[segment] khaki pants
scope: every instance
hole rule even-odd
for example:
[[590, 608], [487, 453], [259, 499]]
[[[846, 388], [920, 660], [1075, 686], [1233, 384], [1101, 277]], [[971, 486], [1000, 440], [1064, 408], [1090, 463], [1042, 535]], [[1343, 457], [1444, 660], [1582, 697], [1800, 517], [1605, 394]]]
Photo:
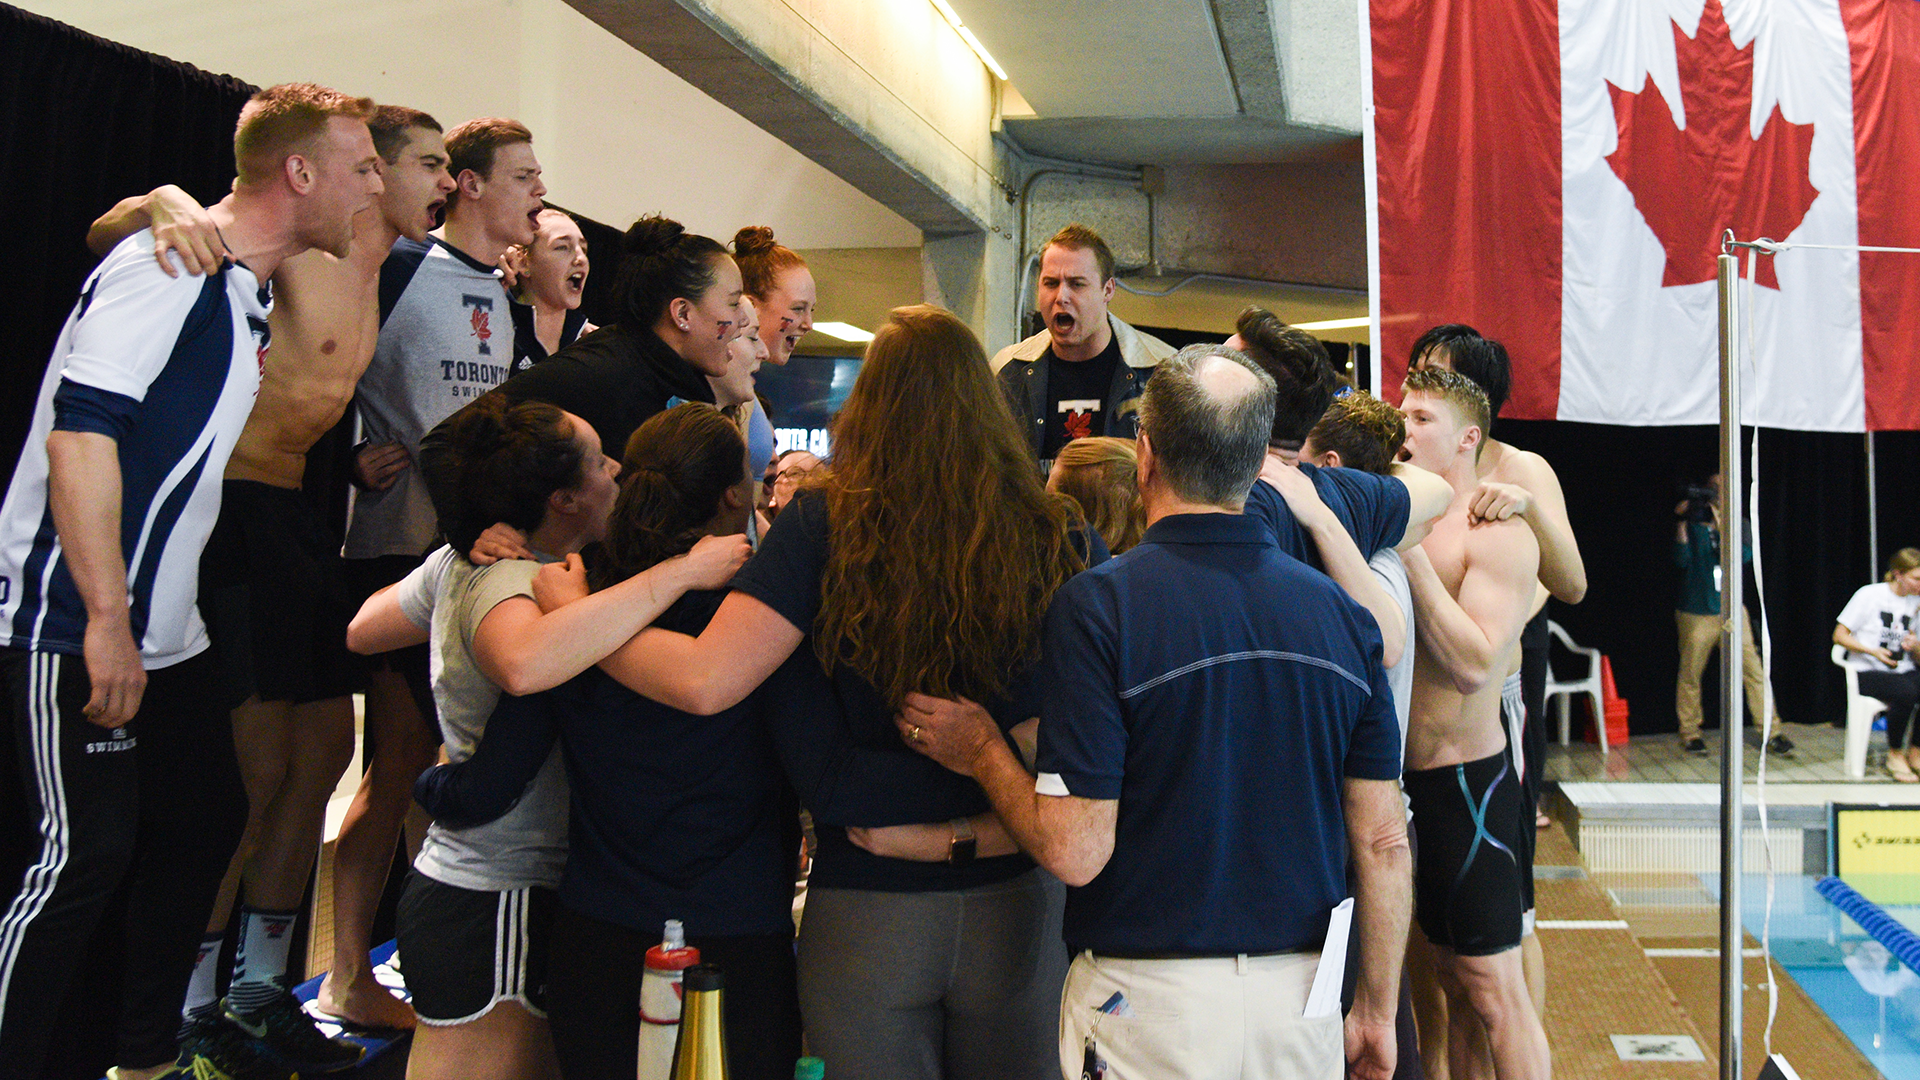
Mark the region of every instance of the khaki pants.
[[[1087, 1034], [1092, 1031], [1098, 1056], [1107, 1062], [1109, 1080], [1269, 1080], [1339, 1080], [1345, 1074], [1343, 1022], [1339, 1014], [1309, 1021], [1302, 1015], [1319, 960], [1318, 952], [1259, 957], [1150, 960], [1119, 959], [1082, 952], [1073, 959], [1062, 994], [1060, 1014], [1060, 1063], [1063, 1077], [1080, 1078]], [[1131, 1015], [1103, 1014], [1097, 1010], [1117, 992], [1125, 995]]]
[[[1676, 700], [1680, 739], [1686, 740], [1700, 735], [1702, 720], [1700, 680], [1709, 659], [1720, 643], [1721, 617], [1675, 611], [1679, 642], [1679, 666]], [[1744, 623], [1742, 668], [1745, 696], [1749, 709], [1757, 719], [1764, 714], [1763, 692], [1764, 674], [1751, 619], [1743, 607], [1741, 612]], [[1778, 731], [1777, 710], [1762, 739], [1769, 738]], [[1740, 726], [1740, 719], [1722, 720], [1728, 731]]]

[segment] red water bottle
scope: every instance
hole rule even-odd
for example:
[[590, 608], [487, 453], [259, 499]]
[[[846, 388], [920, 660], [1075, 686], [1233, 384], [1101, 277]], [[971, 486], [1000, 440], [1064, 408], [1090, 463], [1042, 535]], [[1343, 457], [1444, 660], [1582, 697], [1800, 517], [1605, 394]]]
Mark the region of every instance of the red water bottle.
[[669, 1080], [682, 1011], [682, 979], [686, 969], [700, 962], [698, 949], [686, 946], [683, 925], [678, 919], [665, 922], [664, 941], [646, 953], [639, 1005], [639, 1036], [636, 1080]]

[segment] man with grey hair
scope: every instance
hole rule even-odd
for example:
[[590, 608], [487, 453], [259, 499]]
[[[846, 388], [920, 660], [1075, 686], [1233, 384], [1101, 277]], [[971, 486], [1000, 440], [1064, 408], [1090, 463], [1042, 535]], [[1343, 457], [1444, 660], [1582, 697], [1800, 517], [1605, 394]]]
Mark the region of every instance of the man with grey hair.
[[[908, 744], [980, 783], [1022, 848], [1070, 886], [1063, 934], [1075, 957], [1063, 992], [1061, 1062], [1065, 1076], [1341, 1077], [1344, 1057], [1357, 1077], [1388, 1077], [1395, 1064], [1394, 1016], [1410, 900], [1410, 869], [1399, 789], [1398, 731], [1375, 621], [1324, 576], [1282, 551], [1265, 523], [1241, 512], [1264, 458], [1274, 407], [1273, 379], [1225, 346], [1193, 346], [1160, 364], [1142, 396], [1138, 473], [1149, 528], [1137, 548], [1071, 579], [1057, 592], [1044, 624], [1037, 779], [1024, 768], [984, 710], [970, 702], [909, 695], [898, 722]], [[1349, 853], [1355, 870], [1361, 954], [1356, 1001], [1342, 1031], [1338, 993], [1310, 994], [1335, 908], [1345, 899]], [[1341, 965], [1345, 950], [1337, 942], [1327, 962]]]

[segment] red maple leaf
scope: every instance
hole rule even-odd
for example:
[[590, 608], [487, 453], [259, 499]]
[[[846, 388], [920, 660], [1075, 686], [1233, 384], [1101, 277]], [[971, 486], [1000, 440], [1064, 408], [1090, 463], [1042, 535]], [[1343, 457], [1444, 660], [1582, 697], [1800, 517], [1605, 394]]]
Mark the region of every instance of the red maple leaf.
[[1091, 423], [1092, 413], [1084, 410], [1076, 410], [1067, 414], [1064, 421], [1066, 439], [1070, 441], [1091, 436]]
[[[1673, 25], [1685, 129], [1676, 129], [1670, 107], [1649, 76], [1639, 93], [1608, 84], [1618, 128], [1618, 145], [1607, 161], [1633, 195], [1635, 204], [1664, 248], [1666, 257], [1663, 287], [1715, 281], [1723, 231], [1730, 227], [1741, 240], [1765, 236], [1781, 241], [1798, 227], [1818, 193], [1810, 181], [1809, 164], [1814, 125], [1786, 123], [1777, 104], [1756, 140], [1750, 136], [1754, 45], [1736, 50], [1719, 0], [1707, 0], [1694, 38], [1687, 37], [1678, 24]], [[1779, 289], [1772, 258], [1761, 258], [1756, 269], [1758, 284]]]

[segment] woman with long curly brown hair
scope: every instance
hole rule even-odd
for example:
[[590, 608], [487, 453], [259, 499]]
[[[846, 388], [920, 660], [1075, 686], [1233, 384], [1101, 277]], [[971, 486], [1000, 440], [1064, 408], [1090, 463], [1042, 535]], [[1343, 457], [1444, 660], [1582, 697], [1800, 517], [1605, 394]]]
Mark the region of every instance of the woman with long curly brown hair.
[[1063, 888], [1016, 849], [978, 786], [915, 754], [902, 743], [892, 719], [909, 691], [983, 700], [1008, 730], [1036, 716], [1036, 696], [1023, 682], [1035, 656], [1042, 617], [1055, 590], [1088, 562], [1077, 542], [1105, 557], [1097, 536], [1081, 531], [1071, 501], [1045, 491], [975, 337], [953, 314], [925, 306], [897, 309], [868, 347], [863, 368], [834, 425], [832, 464], [797, 494], [699, 638], [659, 631], [639, 635], [606, 668], [640, 693], [689, 712], [710, 713], [731, 707], [762, 683], [786, 767], [820, 837], [799, 944], [800, 992], [808, 1042], [838, 1080], [870, 1078], [1038, 1079], [1057, 1075], [1057, 1004], [1066, 958], [1058, 941]]

